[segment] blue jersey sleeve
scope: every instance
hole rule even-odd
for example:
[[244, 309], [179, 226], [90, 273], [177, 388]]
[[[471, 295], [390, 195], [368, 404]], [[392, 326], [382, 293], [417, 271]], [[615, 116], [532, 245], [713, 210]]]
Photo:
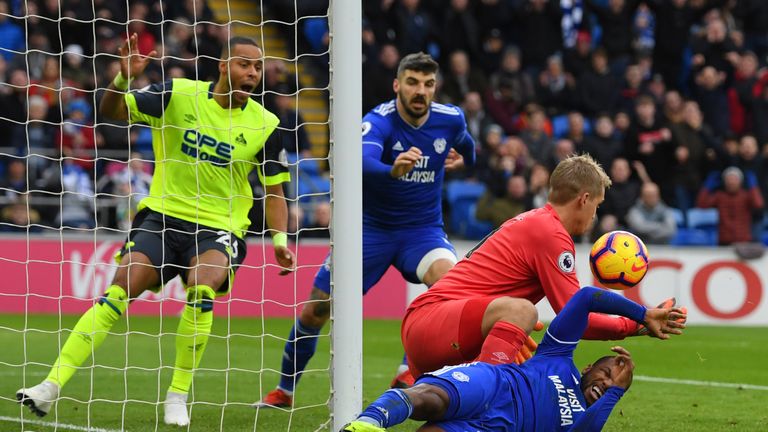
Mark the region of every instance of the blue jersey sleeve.
[[607, 389], [606, 393], [587, 409], [584, 413], [568, 430], [571, 432], [584, 432], [601, 431], [615, 405], [616, 405], [625, 392], [622, 388], [614, 386]]
[[571, 356], [588, 325], [588, 317], [590, 312], [597, 312], [624, 316], [640, 323], [644, 321], [646, 308], [618, 294], [595, 287], [584, 287], [577, 292], [567, 303], [548, 328], [542, 341], [537, 350], [537, 355], [552, 355]]
[[454, 147], [459, 154], [464, 158], [464, 166], [473, 166], [475, 163], [475, 144], [474, 140], [467, 130], [465, 118], [462, 111], [459, 109], [461, 116], [461, 128], [457, 135], [457, 138]]
[[375, 181], [384, 178], [389, 178], [392, 166], [381, 161], [385, 143], [388, 135], [387, 123], [383, 122], [381, 117], [374, 114], [369, 114], [364, 117], [362, 127], [362, 140], [363, 176]]

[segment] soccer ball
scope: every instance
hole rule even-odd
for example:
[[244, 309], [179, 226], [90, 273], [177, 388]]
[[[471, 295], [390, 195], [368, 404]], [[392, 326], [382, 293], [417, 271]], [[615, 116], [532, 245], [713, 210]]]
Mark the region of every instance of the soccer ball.
[[619, 290], [628, 289], [638, 284], [646, 274], [649, 262], [649, 257], [647, 249], [643, 242], [634, 234], [624, 231], [612, 231], [601, 236], [593, 245], [590, 255], [590, 267], [594, 276], [604, 287]]

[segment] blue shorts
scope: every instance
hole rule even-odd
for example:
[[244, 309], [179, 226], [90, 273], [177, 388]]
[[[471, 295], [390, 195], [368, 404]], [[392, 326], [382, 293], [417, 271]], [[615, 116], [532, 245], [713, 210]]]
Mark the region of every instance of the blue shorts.
[[[363, 294], [367, 293], [370, 288], [378, 282], [391, 265], [395, 266], [407, 281], [414, 283], [422, 283], [417, 274], [417, 268], [422, 259], [431, 251], [437, 249], [446, 249], [452, 252], [455, 258], [455, 251], [442, 228], [436, 227], [395, 230], [384, 230], [366, 227], [363, 232]], [[314, 286], [330, 295], [330, 254], [325, 263], [318, 271], [315, 277]]]
[[520, 421], [515, 417], [518, 410], [509, 381], [504, 375], [504, 369], [484, 363], [472, 363], [454, 366], [448, 366], [421, 376], [415, 384], [427, 384], [437, 386], [448, 393], [450, 401], [445, 416], [446, 420], [432, 423], [447, 432], [469, 432], [514, 431], [520, 429]]

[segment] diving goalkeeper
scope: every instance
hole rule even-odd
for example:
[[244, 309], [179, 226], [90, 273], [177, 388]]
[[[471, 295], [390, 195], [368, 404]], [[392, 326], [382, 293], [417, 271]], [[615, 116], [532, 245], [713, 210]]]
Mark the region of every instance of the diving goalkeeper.
[[278, 118], [250, 97], [262, 78], [262, 50], [253, 40], [241, 37], [230, 38], [219, 63], [219, 79], [215, 82], [175, 79], [136, 91], [128, 91], [131, 80], [143, 73], [154, 53], [142, 57], [138, 52], [137, 35], [133, 34], [119, 49], [121, 70], [105, 93], [100, 105], [101, 114], [113, 118], [148, 124], [152, 129], [155, 168], [149, 196], [142, 200], [127, 239], [118, 255], [119, 265], [111, 285], [93, 306], [77, 322], [46, 379], [41, 384], [17, 391], [17, 399], [39, 416], [46, 415], [65, 384], [103, 341], [115, 322], [124, 314], [129, 303], [145, 291], [160, 287], [179, 274], [188, 292], [176, 336], [176, 358], [173, 376], [164, 405], [164, 423], [183, 426], [190, 423], [186, 403], [194, 371], [198, 367], [211, 331], [215, 299], [230, 292], [235, 272], [246, 256], [245, 232], [250, 224], [248, 213], [253, 203], [252, 188], [247, 178], [254, 168], [266, 190], [265, 217], [272, 234], [277, 263], [288, 271], [295, 266], [294, 254], [285, 246], [288, 212], [281, 184], [290, 180], [287, 170], [278, 160], [282, 148], [277, 131]]

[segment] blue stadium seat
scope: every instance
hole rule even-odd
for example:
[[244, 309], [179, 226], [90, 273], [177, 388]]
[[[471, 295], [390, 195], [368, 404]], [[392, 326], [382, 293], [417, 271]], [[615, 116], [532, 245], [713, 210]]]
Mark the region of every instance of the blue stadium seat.
[[465, 222], [464, 231], [463, 235], [466, 239], [473, 240], [480, 240], [493, 230], [493, 226], [490, 222], [477, 220], [476, 215], [475, 217], [476, 211], [477, 203], [472, 203], [468, 209], [468, 217]]
[[670, 244], [676, 246], [716, 246], [718, 241], [718, 236], [716, 231], [710, 230], [683, 228], [678, 228], [675, 237], [671, 240]]
[[568, 123], [568, 119], [567, 115], [560, 115], [551, 118], [552, 127], [553, 131], [553, 136], [556, 138], [561, 138], [567, 134], [569, 128]]
[[446, 200], [450, 209], [449, 230], [465, 237], [467, 229], [467, 222], [470, 218], [470, 208], [472, 208], [471, 216], [474, 218], [474, 207], [479, 199], [485, 191], [485, 185], [481, 183], [456, 180], [449, 182], [446, 186]]
[[683, 211], [679, 209], [675, 208], [671, 208], [678, 228], [681, 228], [685, 227], [685, 215]]
[[717, 209], [711, 208], [692, 208], [687, 211], [688, 228], [697, 229], [712, 229], [717, 230], [719, 221], [719, 214]]

